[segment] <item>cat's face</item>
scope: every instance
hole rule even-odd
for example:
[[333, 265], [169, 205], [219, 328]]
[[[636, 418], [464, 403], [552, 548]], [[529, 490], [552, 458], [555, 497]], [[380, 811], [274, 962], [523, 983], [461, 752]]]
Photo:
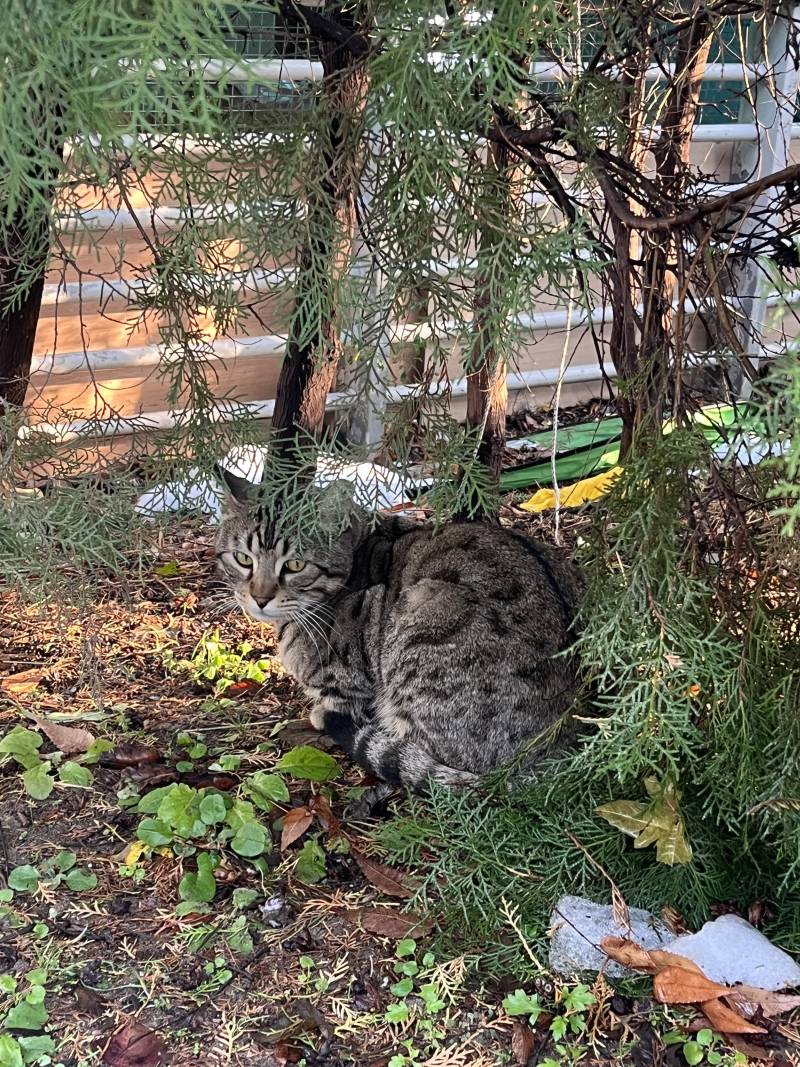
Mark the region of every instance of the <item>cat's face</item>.
[[251, 486], [228, 475], [225, 479], [231, 494], [223, 500], [223, 517], [218, 532], [216, 545], [219, 568], [240, 608], [260, 622], [276, 622], [320, 614], [322, 605], [336, 595], [346, 584], [353, 562], [353, 536], [346, 536], [331, 544], [304, 543], [302, 550], [286, 538], [273, 532], [270, 525], [252, 506]]

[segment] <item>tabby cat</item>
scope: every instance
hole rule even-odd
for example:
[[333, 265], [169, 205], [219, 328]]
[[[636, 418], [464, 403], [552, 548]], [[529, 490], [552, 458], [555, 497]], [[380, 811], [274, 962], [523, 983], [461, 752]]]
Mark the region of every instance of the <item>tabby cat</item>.
[[381, 517], [374, 527], [355, 517], [342, 537], [298, 548], [274, 531], [265, 515], [251, 504], [253, 486], [237, 477], [221, 471], [229, 490], [217, 539], [219, 566], [241, 608], [255, 619], [275, 626], [281, 662], [304, 688], [311, 701], [311, 723], [331, 736], [361, 766], [385, 781], [420, 789], [431, 779], [456, 788], [512, 761], [524, 746], [556, 723], [570, 707], [578, 686], [576, 663], [568, 656], [556, 656], [571, 643], [570, 629], [583, 583], [577, 569], [558, 552], [515, 531], [483, 523], [452, 523], [435, 530], [397, 517]]

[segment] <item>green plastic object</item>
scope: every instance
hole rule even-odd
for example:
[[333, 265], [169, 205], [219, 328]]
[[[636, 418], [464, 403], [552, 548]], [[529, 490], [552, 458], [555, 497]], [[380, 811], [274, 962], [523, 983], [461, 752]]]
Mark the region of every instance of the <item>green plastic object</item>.
[[[557, 450], [555, 473], [559, 483], [568, 484], [601, 473], [617, 464], [622, 430], [622, 420], [616, 416], [594, 422], [584, 423], [559, 429], [557, 436]], [[707, 440], [712, 444], [724, 441], [730, 429], [754, 429], [754, 424], [748, 417], [748, 409], [742, 406], [714, 405], [699, 410], [693, 417], [693, 421], [702, 431]], [[529, 488], [552, 484], [553, 476], [552, 462], [550, 458], [543, 460], [535, 460], [507, 470], [501, 476], [501, 489], [505, 491]], [[552, 450], [553, 432], [549, 430], [518, 439], [544, 450]], [[669, 423], [665, 429], [669, 433]]]

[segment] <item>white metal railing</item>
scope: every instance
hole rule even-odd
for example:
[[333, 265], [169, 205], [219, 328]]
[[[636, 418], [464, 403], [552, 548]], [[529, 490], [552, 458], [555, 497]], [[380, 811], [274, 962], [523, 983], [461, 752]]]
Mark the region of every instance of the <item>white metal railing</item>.
[[[119, 348], [93, 349], [47, 354], [34, 358], [31, 374], [61, 375], [86, 370], [92, 373], [166, 365], [170, 358], [169, 350], [158, 344]], [[512, 323], [521, 330], [533, 333], [542, 333], [585, 325], [612, 322], [614, 313], [606, 306], [589, 310], [578, 308], [569, 313], [565, 308], [516, 315]], [[209, 352], [213, 357], [227, 362], [243, 358], [266, 357], [284, 354], [286, 338], [280, 335], [252, 335], [208, 341]], [[441, 340], [453, 336], [465, 324], [450, 320], [412, 324], [399, 324], [392, 330], [391, 341], [397, 343], [436, 337]], [[768, 307], [800, 305], [800, 288], [783, 294], [774, 293], [764, 298]], [[700, 310], [692, 300], [686, 300], [685, 310], [688, 315]], [[714, 299], [708, 296], [702, 305], [713, 309]], [[635, 310], [642, 312], [641, 304]]]
[[[733, 144], [740, 157], [757, 156], [762, 160], [759, 177], [785, 166], [791, 140], [800, 135], [800, 123], [793, 123], [797, 88], [797, 70], [776, 80], [769, 78], [765, 66], [757, 62], [708, 64], [704, 81], [743, 81], [757, 87], [756, 120], [695, 126], [692, 139], [699, 144]], [[60, 375], [83, 369], [95, 371], [156, 366], [170, 357], [160, 345], [149, 345], [52, 354], [34, 359], [33, 372]], [[126, 230], [148, 225], [169, 230], [183, 225], [190, 216], [184, 208], [168, 208], [123, 210], [95, 209], [63, 217], [59, 222], [64, 232]], [[212, 59], [203, 65], [203, 76], [213, 80], [222, 77], [245, 82], [316, 81], [323, 75], [321, 65], [307, 60], [243, 61], [232, 66]], [[43, 297], [44, 306], [75, 300], [131, 299], [152, 284], [146, 279], [119, 279], [47, 285]], [[555, 310], [515, 316], [516, 326], [534, 333], [611, 320], [610, 308]], [[214, 356], [224, 360], [280, 355], [285, 349], [285, 338], [266, 335], [218, 340], [209, 344]], [[154, 411], [141, 418], [106, 420], [109, 435], [174, 426], [181, 413]], [[295, 272], [291, 267], [217, 278], [259, 293], [279, 280], [290, 284]], [[393, 332], [394, 342], [434, 335], [445, 338], [458, 330], [462, 323], [399, 324]], [[556, 384], [559, 374], [556, 369], [509, 374], [509, 391]], [[199, 204], [190, 211], [193, 221], [224, 222], [239, 217], [237, 205]], [[605, 372], [597, 363], [586, 366], [567, 367], [561, 380], [567, 384], [600, 380]], [[574, 68], [539, 61], [531, 66], [532, 76], [541, 81], [565, 79], [574, 74]], [[765, 309], [783, 302], [800, 304], [800, 289], [784, 296], [766, 290], [759, 288], [759, 325], [763, 327]], [[217, 143], [190, 140], [175, 136], [170, 147], [192, 155], [212, 155], [220, 148]], [[60, 438], [79, 435], [86, 429], [98, 434], [104, 425], [89, 419], [46, 428]], [[700, 181], [701, 190], [709, 196], [721, 195], [739, 188], [747, 180], [739, 166], [731, 176], [740, 180], [723, 183]], [[778, 40], [771, 34], [768, 59], [772, 70], [786, 60], [787, 39]], [[238, 141], [249, 148], [254, 142], [268, 148], [281, 134], [242, 134]], [[395, 403], [419, 387], [394, 386], [385, 390], [380, 404]], [[240, 406], [258, 418], [271, 418], [274, 401], [261, 401]], [[356, 398], [347, 392], [330, 395], [329, 408], [349, 407]], [[447, 391], [453, 396], [465, 395], [466, 378], [434, 389]], [[673, 73], [671, 66], [649, 68], [647, 78], [655, 82]], [[448, 260], [434, 268], [444, 273], [466, 267]], [[122, 148], [134, 149], [139, 139], [129, 137], [121, 138]], [[781, 150], [762, 151], [764, 142], [769, 146], [778, 136]], [[530, 203], [551, 203], [543, 194], [531, 194]], [[271, 205], [280, 212], [296, 208], [283, 201]], [[230, 408], [221, 407], [218, 416], [222, 421], [233, 416]], [[770, 355], [769, 346], [761, 346], [760, 354]]]

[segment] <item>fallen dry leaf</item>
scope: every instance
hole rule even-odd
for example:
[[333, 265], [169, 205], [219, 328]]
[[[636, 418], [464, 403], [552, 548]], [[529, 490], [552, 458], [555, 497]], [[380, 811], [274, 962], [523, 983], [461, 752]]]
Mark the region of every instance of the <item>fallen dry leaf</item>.
[[161, 1036], [137, 1021], [130, 1021], [115, 1032], [102, 1058], [102, 1062], [110, 1067], [154, 1067], [161, 1062], [165, 1052], [165, 1043]]
[[726, 997], [728, 1001], [733, 1003], [737, 1008], [748, 1016], [752, 1016], [760, 1009], [764, 1016], [771, 1018], [794, 1009], [800, 1006], [800, 996], [783, 994], [745, 985], [736, 985]]
[[605, 937], [600, 943], [601, 950], [612, 960], [632, 969], [644, 971], [651, 974], [655, 974], [658, 968], [650, 952], [633, 941], [629, 939], [617, 937]]
[[536, 1047], [536, 1038], [528, 1023], [521, 1019], [514, 1019], [511, 1046], [515, 1063], [520, 1067], [526, 1066]]
[[250, 679], [245, 679], [233, 683], [225, 688], [223, 696], [230, 699], [237, 699], [252, 694], [262, 688], [262, 684]]
[[411, 883], [406, 873], [376, 861], [366, 856], [355, 848], [351, 848], [351, 852], [363, 874], [371, 884], [387, 895], [403, 898], [408, 898], [414, 895], [415, 887]]
[[743, 1019], [737, 1011], [731, 1009], [719, 999], [714, 999], [709, 1001], [701, 1003], [700, 1007], [713, 1029], [723, 1034], [767, 1034], [765, 1029]]
[[287, 1042], [282, 1041], [276, 1044], [272, 1051], [273, 1057], [279, 1067], [284, 1067], [288, 1064], [298, 1063], [302, 1057], [303, 1053], [299, 1048], [291, 1045]]
[[679, 966], [667, 966], [654, 976], [654, 993], [657, 1000], [666, 1004], [697, 1003], [712, 1000], [729, 992], [731, 988], [714, 982], [703, 975]]
[[704, 972], [693, 961], [666, 950], [655, 949], [647, 950], [629, 939], [614, 937], [605, 937], [600, 944], [600, 948], [612, 959], [635, 970], [641, 970], [654, 975], [668, 967], [677, 967], [705, 978]]
[[434, 925], [432, 920], [418, 916], [412, 913], [402, 913], [390, 908], [374, 907], [368, 908], [354, 909], [346, 913], [355, 922], [359, 922], [364, 930], [375, 935], [396, 940], [411, 937], [420, 938], [430, 934]]
[[700, 1006], [712, 1028], [726, 1034], [763, 1034], [767, 1032], [742, 1016], [752, 1016], [759, 1007], [767, 1014], [767, 1005], [777, 1012], [788, 1010], [800, 1004], [800, 997], [782, 996], [751, 987], [726, 987], [711, 981], [694, 962], [666, 950], [647, 950], [627, 938], [604, 938], [600, 946], [610, 958], [624, 965], [653, 975], [654, 992], [656, 999], [663, 1003], [695, 1003]]
[[67, 726], [34, 716], [34, 720], [39, 728], [47, 737], [56, 748], [66, 756], [87, 752], [96, 739], [87, 729]]
[[162, 751], [154, 746], [145, 745], [139, 742], [134, 741], [122, 745], [113, 750], [102, 754], [99, 762], [104, 766], [114, 768], [124, 768], [159, 762], [163, 757]]
[[759, 1046], [754, 1045], [748, 1042], [740, 1035], [731, 1034], [727, 1036], [727, 1042], [731, 1047], [745, 1055], [748, 1061], [768, 1061], [776, 1067], [791, 1067], [790, 1061], [782, 1060], [776, 1058], [772, 1050]]
[[44, 670], [38, 667], [6, 676], [0, 680], [0, 689], [9, 695], [17, 697], [25, 695], [35, 690], [42, 680], [44, 675]]
[[311, 802], [310, 806], [312, 811], [316, 814], [324, 828], [331, 837], [335, 836], [339, 833], [340, 827], [340, 820], [334, 815], [329, 803], [323, 795], [317, 795]]
[[306, 806], [290, 809], [284, 818], [280, 844], [281, 850], [284, 850], [304, 835], [313, 822], [314, 814]]

